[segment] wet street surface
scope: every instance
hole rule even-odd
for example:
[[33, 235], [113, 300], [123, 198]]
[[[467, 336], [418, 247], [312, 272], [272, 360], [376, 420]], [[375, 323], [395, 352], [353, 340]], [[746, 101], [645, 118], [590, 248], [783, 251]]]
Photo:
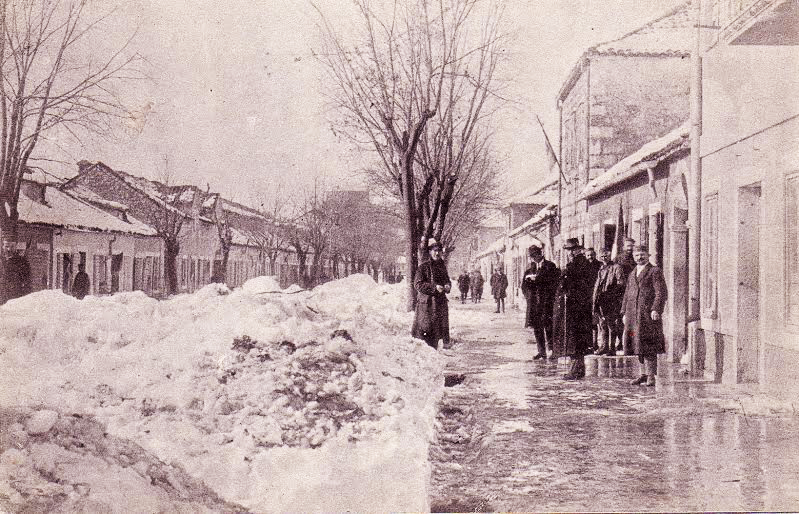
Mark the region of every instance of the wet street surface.
[[738, 400], [723, 386], [687, 380], [670, 369], [662, 369], [657, 388], [628, 385], [629, 378], [592, 378], [570, 383], [560, 378], [565, 371], [552, 361], [531, 361], [537, 347], [527, 341], [533, 336], [523, 329], [521, 313], [493, 314], [490, 305], [454, 304], [453, 348], [444, 352], [448, 357], [447, 374], [464, 375], [463, 381], [446, 388], [439, 415], [439, 442], [430, 450], [433, 467], [431, 507], [435, 511], [640, 511], [799, 510], [799, 417], [791, 413], [753, 414], [743, 408], [729, 408]]

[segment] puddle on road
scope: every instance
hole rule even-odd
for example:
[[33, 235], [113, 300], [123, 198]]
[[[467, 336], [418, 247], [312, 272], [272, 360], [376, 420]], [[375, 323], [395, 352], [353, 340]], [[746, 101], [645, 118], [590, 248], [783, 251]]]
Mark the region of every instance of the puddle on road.
[[513, 510], [517, 511], [796, 510], [799, 504], [799, 420], [794, 417], [755, 417], [727, 411], [677, 390], [669, 391], [629, 386], [624, 379], [593, 378], [577, 382], [565, 382], [559, 377], [564, 371], [552, 363], [532, 362], [517, 354], [521, 343], [487, 346], [476, 342], [457, 361], [458, 370], [473, 373], [469, 380], [445, 393], [444, 407], [462, 413], [441, 426], [445, 432], [460, 432], [461, 436], [442, 439], [430, 453], [433, 464], [433, 507], [446, 510]]

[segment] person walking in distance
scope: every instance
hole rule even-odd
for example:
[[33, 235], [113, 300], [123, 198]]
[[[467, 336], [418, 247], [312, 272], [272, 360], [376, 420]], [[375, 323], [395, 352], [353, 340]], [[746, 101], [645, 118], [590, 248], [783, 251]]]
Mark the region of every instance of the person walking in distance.
[[584, 357], [589, 350], [592, 342], [592, 327], [591, 298], [593, 290], [592, 273], [587, 260], [582, 253], [583, 248], [577, 238], [568, 238], [564, 247], [569, 253], [569, 260], [562, 274], [559, 288], [556, 308], [558, 312], [555, 327], [555, 339], [557, 346], [555, 350], [559, 355], [569, 355], [572, 360], [571, 369], [562, 377], [566, 380], [577, 380], [585, 377], [585, 366]]
[[493, 296], [494, 296], [497, 306], [495, 313], [505, 312], [505, 301], [508, 284], [508, 280], [502, 268], [498, 267], [495, 271], [491, 278], [490, 284]]
[[447, 295], [451, 288], [451, 283], [442, 254], [442, 247], [433, 239], [428, 245], [430, 259], [421, 264], [417, 269], [414, 280], [414, 287], [417, 293], [417, 302], [412, 330], [412, 336], [424, 340], [429, 346], [436, 348], [441, 339], [446, 347], [449, 343], [449, 324]]
[[642, 374], [630, 383], [634, 385], [646, 384], [648, 386], [655, 386], [655, 378], [657, 374], [657, 355], [665, 352], [665, 339], [662, 323], [662, 316], [667, 298], [667, 285], [660, 268], [649, 263], [648, 247], [642, 245], [636, 245], [633, 252], [637, 267], [629, 274], [621, 307], [621, 311], [627, 339], [630, 344], [631, 353], [637, 355], [642, 366]]
[[473, 272], [471, 280], [472, 299], [473, 303], [480, 303], [482, 296], [484, 284], [484, 278], [481, 273], [482, 272], [478, 269]]
[[603, 249], [600, 253], [600, 259], [603, 264], [599, 271], [594, 287], [592, 307], [593, 317], [597, 322], [598, 328], [598, 349], [595, 355], [615, 355], [617, 350], [622, 350], [620, 317], [621, 301], [625, 291], [625, 280], [621, 266], [611, 261], [609, 251]]
[[529, 266], [525, 272], [522, 282], [521, 289], [527, 303], [525, 327], [532, 328], [537, 345], [537, 353], [534, 357], [534, 360], [546, 358], [547, 345], [552, 350], [553, 340], [553, 324], [552, 320], [553, 308], [560, 272], [554, 263], [545, 259], [541, 248], [533, 245], [528, 248]]
[[460, 293], [461, 303], [464, 304], [468, 295], [470, 287], [470, 277], [464, 269], [458, 278], [458, 286]]

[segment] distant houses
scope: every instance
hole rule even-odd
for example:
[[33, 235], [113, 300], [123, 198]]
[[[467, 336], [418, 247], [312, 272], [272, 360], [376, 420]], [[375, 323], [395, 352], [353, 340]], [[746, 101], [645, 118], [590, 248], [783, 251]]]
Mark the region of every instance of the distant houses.
[[278, 223], [256, 210], [191, 185], [166, 185], [114, 169], [101, 162], [80, 161], [77, 176], [62, 181], [36, 172], [27, 175], [21, 186], [17, 248], [24, 252], [31, 267], [32, 290], [60, 289], [69, 295], [79, 266], [83, 266], [90, 278], [90, 294], [94, 295], [128, 291], [141, 291], [158, 298], [167, 294], [169, 275], [167, 257], [171, 247], [176, 249], [174, 277], [177, 292], [192, 292], [218, 278], [223, 261], [227, 257], [227, 272], [223, 280], [232, 288], [253, 277], [265, 274], [273, 275], [285, 286], [298, 281], [297, 261], [288, 247], [268, 248], [264, 233], [279, 228]]

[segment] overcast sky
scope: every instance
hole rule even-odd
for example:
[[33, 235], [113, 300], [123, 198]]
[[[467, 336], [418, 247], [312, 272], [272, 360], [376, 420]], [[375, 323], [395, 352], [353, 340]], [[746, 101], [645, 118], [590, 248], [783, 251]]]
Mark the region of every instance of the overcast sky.
[[[173, 180], [210, 188], [249, 204], [270, 193], [278, 181], [295, 188], [308, 187], [318, 175], [327, 186], [347, 188], [361, 185], [355, 171], [363, 162], [334, 137], [320, 90], [323, 86], [320, 65], [312, 58], [312, 49], [319, 47], [315, 13], [308, 0], [131, 0], [114, 21], [118, 35], [138, 29], [134, 47], [149, 59], [152, 82], [138, 84], [131, 96], [140, 109], [142, 125], [133, 124], [128, 131], [136, 136], [111, 143], [86, 137], [83, 147], [70, 146], [69, 153], [58, 157], [66, 161], [100, 160], [113, 167], [151, 178], [159, 178], [167, 168]], [[507, 15], [518, 31], [505, 75], [515, 77], [509, 94], [519, 102], [501, 117], [496, 148], [505, 155], [506, 180], [515, 188], [522, 188], [536, 178], [544, 163], [543, 144], [534, 114], [539, 114], [552, 138], [557, 140], [556, 94], [574, 64], [587, 47], [625, 34], [682, 2], [677, 0], [508, 0]], [[320, 0], [321, 7], [334, 16], [346, 14], [349, 0]]]

